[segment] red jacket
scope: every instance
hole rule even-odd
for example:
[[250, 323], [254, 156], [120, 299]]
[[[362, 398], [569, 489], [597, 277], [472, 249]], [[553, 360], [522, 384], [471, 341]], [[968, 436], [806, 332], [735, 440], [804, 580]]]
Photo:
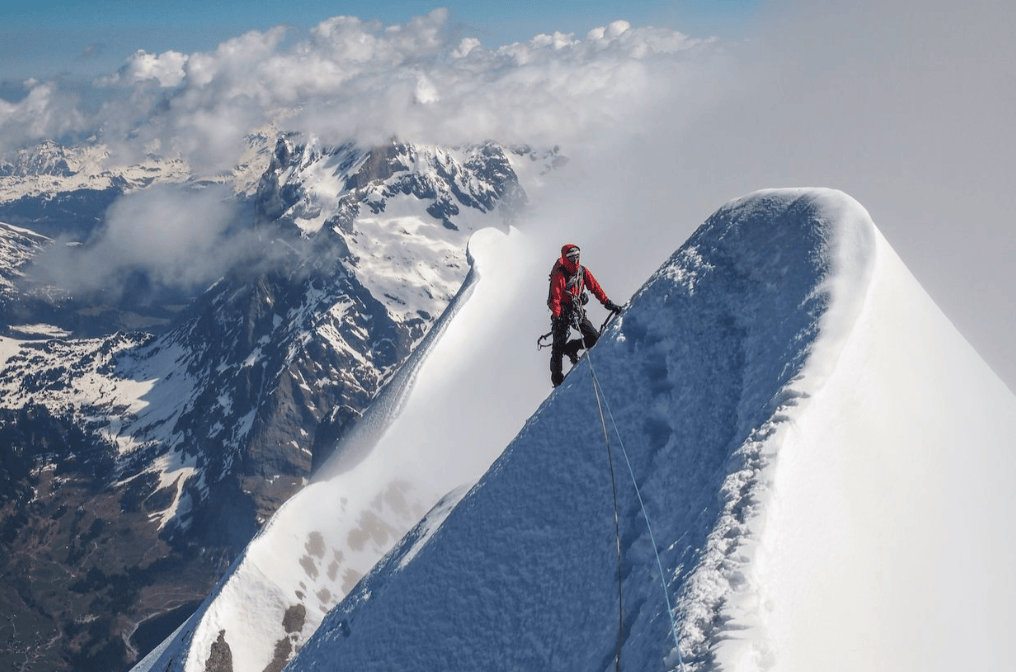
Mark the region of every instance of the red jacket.
[[[569, 260], [563, 253], [561, 258], [556, 262], [551, 274], [548, 304], [554, 318], [560, 317], [563, 305], [580, 301], [583, 289], [587, 289], [605, 306], [609, 301], [607, 296], [591, 272], [584, 267]], [[577, 280], [572, 281], [581, 268]]]

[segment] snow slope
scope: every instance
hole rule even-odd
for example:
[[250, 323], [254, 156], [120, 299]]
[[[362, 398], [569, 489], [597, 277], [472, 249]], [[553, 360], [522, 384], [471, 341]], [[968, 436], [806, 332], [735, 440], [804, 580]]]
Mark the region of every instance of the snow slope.
[[[461, 492], [439, 503], [328, 616], [288, 669], [302, 670], [612, 669], [618, 641], [618, 577], [611, 475], [590, 374], [594, 365], [609, 412], [606, 425], [622, 439], [632, 478], [618, 442], [611, 436], [620, 520], [623, 587], [622, 670], [671, 670], [679, 667], [653, 549], [632, 480], [637, 482], [653, 529], [687, 670], [918, 670], [1005, 668], [1016, 588], [1010, 572], [1016, 553], [1008, 531], [1016, 503], [1008, 482], [1016, 399], [971, 349], [910, 275], [859, 204], [838, 191], [784, 190], [755, 193], [722, 208], [646, 283], [592, 351], [538, 410], [477, 485], [454, 506]], [[246, 607], [259, 612], [258, 595], [251, 594]]]
[[[513, 295], [525, 275], [541, 278], [526, 265], [528, 240], [513, 228], [508, 235], [490, 227], [473, 235], [468, 246], [472, 270], [458, 296], [405, 366], [335, 451], [334, 458], [320, 470], [314, 481], [284, 505], [249, 546], [212, 597], [173, 637], [134, 668], [138, 670], [205, 670], [212, 651], [228, 647], [233, 670], [279, 669], [290, 654], [307, 640], [325, 615], [388, 550], [452, 489], [462, 495], [490, 465], [536, 407], [547, 386], [546, 377], [504, 376], [502, 364], [490, 368], [488, 344], [499, 324], [491, 319], [491, 305], [503, 313], [522, 312], [516, 304], [523, 298]], [[465, 416], [458, 410], [484, 396], [487, 407], [498, 406], [506, 420], [496, 421], [480, 416]], [[529, 336], [501, 352], [505, 362], [521, 360], [535, 349]]]

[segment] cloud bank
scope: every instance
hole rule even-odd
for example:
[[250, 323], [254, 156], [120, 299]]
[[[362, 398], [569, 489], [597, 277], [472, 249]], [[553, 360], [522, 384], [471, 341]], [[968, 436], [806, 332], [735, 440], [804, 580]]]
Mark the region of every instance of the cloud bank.
[[[198, 191], [177, 185], [157, 186], [121, 197], [107, 211], [104, 225], [82, 244], [59, 240], [47, 249], [34, 265], [32, 276], [34, 282], [62, 287], [81, 297], [102, 293], [106, 299], [116, 303], [124, 294], [138, 290], [130, 284], [141, 281], [156, 292], [163, 289], [202, 290], [234, 265], [260, 248], [251, 229], [236, 226], [237, 208], [231, 189], [212, 186]], [[141, 292], [140, 298], [150, 297], [150, 292]]]
[[503, 142], [554, 143], [579, 142], [627, 119], [656, 85], [679, 77], [690, 62], [710, 58], [712, 41], [693, 39], [675, 30], [634, 27], [620, 20], [579, 37], [569, 34], [538, 35], [529, 41], [488, 50], [475, 38], [458, 36], [449, 25], [447, 10], [437, 9], [404, 25], [389, 26], [348, 16], [330, 17], [302, 36], [286, 26], [246, 34], [225, 42], [212, 52], [186, 54], [173, 51], [155, 54], [138, 51], [117, 72], [93, 82], [90, 111], [75, 96], [62, 96], [57, 83], [37, 83], [22, 102], [0, 102], [0, 146], [5, 150], [37, 140], [94, 131], [124, 159], [152, 151], [189, 160], [199, 170], [229, 169], [239, 152], [244, 134], [266, 122], [281, 122], [289, 130], [303, 131], [330, 142], [356, 138], [362, 142], [384, 141], [394, 135], [420, 142], [453, 144], [494, 138]]
[[[362, 145], [384, 142], [394, 136], [414, 142], [453, 145], [493, 140], [541, 147], [560, 146], [576, 168], [554, 196], [544, 197], [539, 225], [551, 241], [577, 226], [587, 234], [592, 223], [617, 223], [597, 212], [627, 200], [623, 190], [608, 199], [619, 154], [630, 154], [631, 139], [657, 136], [657, 125], [678, 128], [703, 109], [712, 77], [724, 68], [724, 51], [715, 39], [695, 39], [669, 28], [635, 27], [621, 19], [580, 36], [557, 32], [495, 49], [454, 32], [447, 11], [439, 9], [402, 25], [386, 25], [349, 16], [330, 17], [303, 35], [283, 26], [230, 39], [209, 53], [137, 52], [117, 71], [95, 81], [84, 91], [59, 82], [29, 83], [29, 94], [17, 102], [0, 102], [0, 150], [51, 138], [96, 136], [112, 151], [111, 161], [132, 163], [151, 153], [187, 160], [197, 174], [229, 170], [242, 152], [247, 134], [267, 123], [335, 144], [353, 139]], [[85, 246], [67, 250], [43, 265], [57, 269], [65, 286], [109, 291], [133, 271], [144, 271], [153, 281], [170, 286], [195, 285], [216, 278], [250, 241], [224, 234], [230, 214], [213, 198], [163, 189], [127, 196], [110, 209], [105, 227]], [[642, 155], [638, 175], [659, 171], [649, 154]], [[642, 281], [645, 269], [638, 263], [628, 270]], [[673, 237], [666, 244], [676, 247], [681, 238]]]

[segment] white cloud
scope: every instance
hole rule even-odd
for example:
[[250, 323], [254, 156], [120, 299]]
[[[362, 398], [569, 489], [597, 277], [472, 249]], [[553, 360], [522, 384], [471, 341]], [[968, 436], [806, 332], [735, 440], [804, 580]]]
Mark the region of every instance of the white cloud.
[[100, 290], [116, 292], [123, 291], [123, 282], [141, 271], [153, 287], [200, 288], [221, 277], [249, 248], [251, 234], [247, 230], [230, 228], [234, 221], [236, 207], [228, 189], [210, 188], [197, 191], [174, 185], [155, 187], [122, 197], [109, 208], [104, 226], [86, 244], [69, 246], [60, 244], [51, 246], [37, 264], [34, 275], [36, 281], [52, 283], [85, 294]]
[[[0, 129], [12, 129], [9, 138], [24, 142], [53, 136], [52, 125], [28, 127], [28, 119], [73, 119], [75, 128], [96, 127], [118, 163], [155, 151], [185, 159], [199, 172], [229, 169], [239, 155], [247, 132], [280, 117], [287, 129], [302, 131], [328, 142], [383, 142], [394, 136], [417, 142], [456, 144], [491, 139], [542, 146], [561, 145], [567, 155], [614, 154], [632, 136], [655, 134], [646, 111], [667, 99], [665, 123], [670, 129], [684, 124], [697, 106], [672, 104], [674, 97], [687, 96], [688, 72], [711, 69], [716, 45], [668, 29], [638, 28], [619, 20], [581, 37], [558, 32], [493, 50], [450, 29], [446, 10], [437, 10], [397, 27], [346, 16], [329, 18], [302, 36], [285, 27], [249, 32], [202, 54], [136, 52], [118, 72], [97, 82], [95, 92], [110, 102], [85, 114], [71, 100], [58, 98], [58, 85], [39, 85], [27, 99], [0, 109]], [[160, 286], [194, 286], [215, 280], [246, 247], [247, 239], [234, 237], [227, 228], [233, 214], [217, 195], [162, 188], [125, 196], [110, 209], [104, 228], [83, 248], [55, 249], [44, 265], [57, 283], [85, 291], [116, 286], [132, 273], [140, 270]], [[547, 213], [557, 207], [585, 212], [577, 200], [614, 208], [609, 195], [612, 175], [598, 175], [572, 185], [559, 207], [547, 201]], [[621, 156], [602, 163], [608, 173], [627, 162]], [[567, 218], [545, 226], [553, 230], [574, 220]], [[13, 125], [19, 114], [27, 123]], [[612, 200], [625, 203], [624, 193]]]
[[24, 83], [29, 90], [27, 96], [18, 102], [12, 103], [0, 99], [0, 150], [18, 147], [26, 142], [58, 137], [66, 133], [83, 130], [89, 122], [87, 115], [78, 109], [78, 98], [72, 93], [62, 91], [56, 83], [40, 82], [33, 79]]
[[148, 79], [156, 79], [162, 87], [171, 88], [180, 84], [186, 76], [185, 67], [188, 60], [188, 56], [179, 52], [169, 51], [159, 55], [150, 54], [140, 50], [130, 59], [123, 72], [131, 84]]
[[156, 55], [139, 50], [116, 74], [95, 83], [114, 102], [88, 114], [75, 109], [74, 101], [45, 95], [49, 88], [0, 110], [0, 127], [5, 147], [53, 136], [53, 124], [16, 124], [16, 119], [62, 119], [68, 128], [81, 129], [87, 124], [102, 131], [105, 139], [119, 155], [139, 155], [142, 147], [158, 146], [207, 169], [228, 168], [238, 153], [245, 132], [286, 112], [287, 124], [335, 140], [380, 140], [396, 135], [420, 141], [455, 143], [493, 138], [505, 141], [565, 143], [599, 132], [601, 123], [621, 123], [626, 114], [636, 111], [651, 86], [651, 79], [708, 50], [708, 44], [671, 30], [633, 27], [623, 20], [590, 32], [583, 40], [570, 34], [539, 35], [530, 40], [491, 51], [474, 38], [461, 38], [448, 27], [448, 11], [439, 9], [402, 25], [389, 26], [344, 15], [325, 20], [302, 36], [285, 27], [246, 34], [225, 42], [212, 52], [185, 54], [173, 50]]

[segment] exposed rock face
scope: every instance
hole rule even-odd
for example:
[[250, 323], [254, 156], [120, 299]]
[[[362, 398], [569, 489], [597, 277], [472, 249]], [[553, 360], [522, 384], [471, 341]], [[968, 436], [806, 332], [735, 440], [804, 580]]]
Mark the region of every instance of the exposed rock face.
[[[16, 634], [0, 652], [0, 665], [31, 659], [35, 670], [123, 669], [181, 623], [264, 521], [307, 480], [429, 330], [461, 285], [467, 273], [466, 242], [476, 228], [509, 223], [527, 200], [511, 162], [540, 160], [527, 147], [508, 151], [494, 143], [451, 150], [394, 143], [366, 152], [350, 144], [331, 149], [285, 136], [278, 139], [254, 191], [237, 195], [254, 203], [250, 224], [262, 243], [222, 279], [184, 306], [163, 312], [155, 330], [109, 332], [111, 321], [64, 287], [59, 301], [21, 291], [21, 277], [49, 240], [31, 232], [0, 226], [0, 396], [0, 436], [6, 436], [0, 480], [0, 563], [10, 580], [0, 591], [0, 609]], [[45, 163], [35, 174], [80, 175], [81, 166], [67, 160]], [[229, 650], [210, 651], [209, 669], [230, 669]], [[32, 171], [7, 164], [0, 177], [29, 180]]]

